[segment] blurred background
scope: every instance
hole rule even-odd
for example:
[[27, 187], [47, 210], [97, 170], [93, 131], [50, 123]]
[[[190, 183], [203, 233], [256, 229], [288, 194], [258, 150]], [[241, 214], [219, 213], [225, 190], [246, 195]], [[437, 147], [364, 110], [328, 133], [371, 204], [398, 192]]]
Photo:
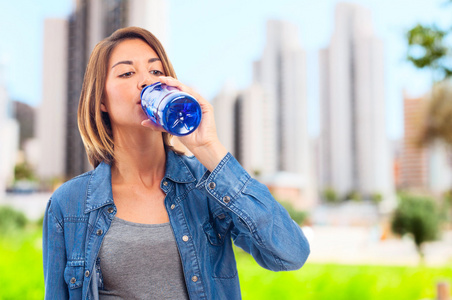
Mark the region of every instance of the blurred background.
[[89, 55], [96, 43], [120, 27], [141, 26], [154, 33], [164, 45], [180, 81], [192, 87], [213, 104], [220, 139], [251, 175], [264, 183], [300, 225], [311, 243], [311, 256], [300, 271], [273, 273], [262, 269], [246, 254], [236, 248], [243, 298], [249, 299], [449, 299], [452, 279], [452, 71], [452, 0], [358, 0], [345, 2], [333, 0], [228, 1], [126, 0], [16, 0], [0, 2], [0, 270], [0, 299], [43, 299], [41, 230], [42, 216], [51, 193], [63, 182], [90, 169], [77, 126], [76, 113], [84, 73]]

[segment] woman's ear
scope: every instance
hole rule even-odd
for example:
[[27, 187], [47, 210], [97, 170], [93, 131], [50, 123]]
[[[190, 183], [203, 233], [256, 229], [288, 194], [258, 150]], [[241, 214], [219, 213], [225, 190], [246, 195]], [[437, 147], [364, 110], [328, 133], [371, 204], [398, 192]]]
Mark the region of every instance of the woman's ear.
[[107, 109], [106, 104], [105, 106], [104, 101], [101, 101], [101, 111], [104, 112], [108, 112]]

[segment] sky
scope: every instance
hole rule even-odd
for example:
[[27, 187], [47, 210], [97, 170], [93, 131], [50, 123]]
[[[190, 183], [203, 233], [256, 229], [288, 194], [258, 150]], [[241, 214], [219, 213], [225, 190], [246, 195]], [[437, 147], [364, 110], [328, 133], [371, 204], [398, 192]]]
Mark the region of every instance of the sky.
[[[240, 89], [246, 88], [252, 82], [252, 62], [260, 59], [265, 45], [266, 25], [267, 20], [274, 19], [286, 20], [296, 25], [298, 29], [298, 41], [307, 54], [308, 102], [309, 130], [312, 136], [317, 136], [321, 128], [317, 120], [320, 113], [318, 102], [319, 87], [318, 80], [318, 51], [328, 46], [334, 27], [334, 9], [339, 0], [280, 0], [276, 1], [248, 0], [211, 1], [205, 0], [168, 0], [168, 35], [166, 48], [180, 80], [184, 83], [193, 87], [207, 99], [211, 100], [226, 83]], [[431, 83], [431, 77], [428, 72], [416, 70], [405, 59], [407, 47], [404, 37], [407, 30], [420, 22], [427, 24], [436, 23], [439, 27], [446, 28], [452, 25], [451, 13], [452, 5], [445, 5], [446, 0], [350, 0], [371, 10], [373, 27], [376, 35], [384, 42], [385, 68], [385, 99], [388, 136], [392, 139], [400, 138], [403, 134], [403, 91], [414, 97], [426, 93]], [[4, 82], [11, 98], [38, 107], [42, 99], [42, 52], [43, 22], [45, 18], [66, 18], [72, 10], [73, 0], [18, 0], [12, 1], [0, 0], [0, 63], [3, 73], [0, 83]]]

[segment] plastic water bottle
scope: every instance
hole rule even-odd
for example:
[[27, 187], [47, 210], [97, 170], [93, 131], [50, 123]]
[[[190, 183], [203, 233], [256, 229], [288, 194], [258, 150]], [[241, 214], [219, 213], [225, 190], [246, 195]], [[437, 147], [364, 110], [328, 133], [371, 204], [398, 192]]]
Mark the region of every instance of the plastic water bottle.
[[160, 82], [155, 83], [145, 87], [141, 93], [141, 102], [142, 108], [150, 120], [158, 126], [160, 126], [169, 133], [176, 136], [183, 136], [192, 133], [199, 125], [201, 121], [202, 111], [198, 101], [192, 96], [179, 90], [175, 87], [169, 86]]

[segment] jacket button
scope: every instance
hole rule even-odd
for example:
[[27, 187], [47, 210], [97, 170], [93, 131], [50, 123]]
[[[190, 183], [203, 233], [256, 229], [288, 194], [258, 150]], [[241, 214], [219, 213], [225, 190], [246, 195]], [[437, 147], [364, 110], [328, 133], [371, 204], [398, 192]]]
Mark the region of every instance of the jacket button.
[[114, 212], [114, 208], [113, 207], [109, 207], [107, 210], [107, 212], [111, 214], [112, 213]]
[[217, 186], [216, 185], [214, 182], [210, 182], [209, 184], [209, 188], [212, 189], [213, 189]]
[[192, 279], [193, 282], [197, 282], [198, 281], [198, 277], [197, 276], [193, 276]]
[[186, 242], [189, 240], [188, 236], [184, 235], [182, 238], [183, 241]]
[[90, 273], [88, 270], [85, 272], [85, 276], [88, 277], [89, 277]]
[[74, 276], [72, 279], [71, 277], [70, 283], [74, 284], [75, 282], [76, 284], [76, 279]]
[[101, 229], [98, 229], [96, 233], [98, 236], [101, 236], [103, 232]]
[[229, 196], [225, 196], [224, 198], [223, 196], [223, 202], [227, 204], [228, 203], [229, 203], [231, 199], [230, 198]]
[[165, 180], [163, 183], [164, 186], [167, 186], [168, 184], [167, 180], [166, 182]]
[[170, 208], [173, 210], [175, 207], [175, 205], [173, 203]]

